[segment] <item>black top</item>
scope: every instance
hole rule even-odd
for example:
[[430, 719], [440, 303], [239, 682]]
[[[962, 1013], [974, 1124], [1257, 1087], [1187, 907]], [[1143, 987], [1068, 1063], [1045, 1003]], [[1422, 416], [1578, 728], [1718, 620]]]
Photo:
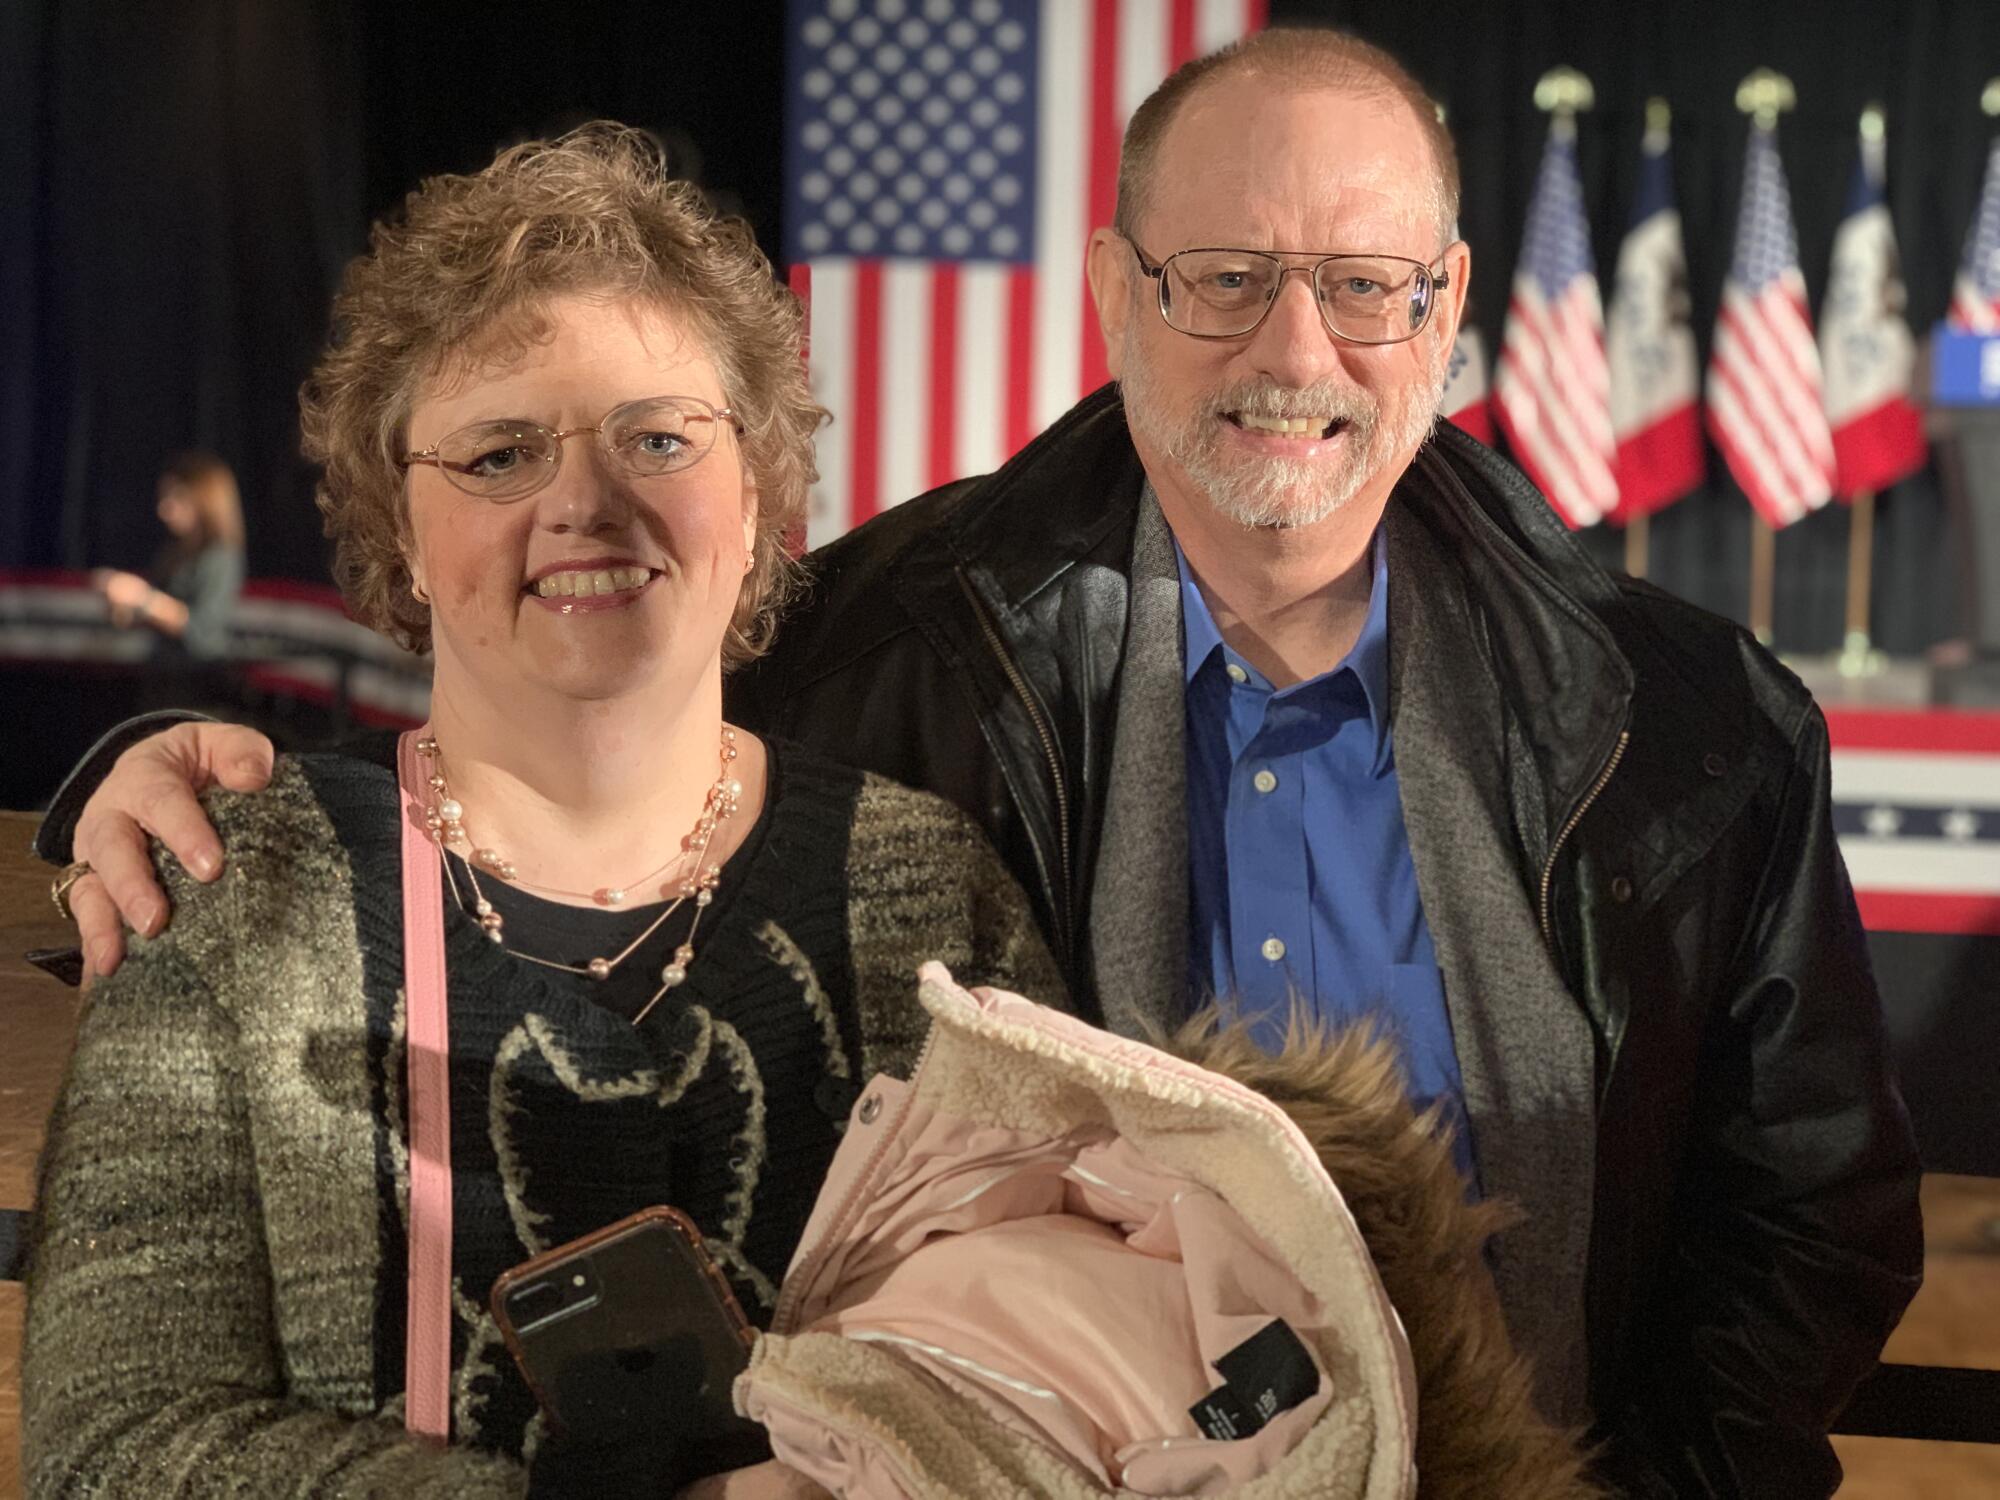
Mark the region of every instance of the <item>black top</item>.
[[[700, 911], [699, 929], [695, 928], [696, 903], [688, 900], [602, 981], [549, 968], [542, 972], [549, 983], [629, 1020], [643, 1009], [661, 987], [660, 971], [693, 930], [695, 935], [696, 964], [734, 902], [743, 873], [755, 864], [778, 798], [779, 761], [773, 751], [767, 799], [748, 835], [727, 860], [710, 905]], [[657, 902], [613, 909], [574, 906], [550, 900], [487, 874], [478, 879], [478, 891], [503, 919], [504, 948], [584, 969], [593, 957], [614, 958], [658, 918], [667, 902]], [[458, 892], [469, 907], [475, 900], [471, 871], [462, 856], [448, 856]]]

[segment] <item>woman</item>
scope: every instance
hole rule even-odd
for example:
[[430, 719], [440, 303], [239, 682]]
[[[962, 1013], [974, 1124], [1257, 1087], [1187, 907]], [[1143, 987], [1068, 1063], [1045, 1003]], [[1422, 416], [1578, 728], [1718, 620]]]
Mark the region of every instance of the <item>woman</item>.
[[229, 466], [213, 454], [189, 451], [171, 459], [159, 478], [156, 515], [173, 539], [151, 569], [151, 578], [109, 568], [93, 574], [93, 583], [105, 597], [115, 623], [125, 627], [148, 627], [186, 656], [203, 661], [227, 654], [229, 618], [242, 588], [244, 573], [244, 533], [238, 487]]
[[[432, 722], [390, 768], [336, 757], [281, 761], [270, 793], [212, 804], [231, 862], [213, 887], [168, 869], [177, 920], [94, 992], [47, 1148], [23, 1357], [28, 1493], [667, 1494], [694, 1471], [673, 1442], [578, 1454], [552, 1442], [483, 1305], [495, 1275], [524, 1258], [660, 1201], [695, 1219], [755, 1322], [767, 1316], [861, 1079], [909, 1065], [924, 1025], [912, 977], [922, 957], [1048, 999], [1060, 984], [1016, 890], [968, 820], [944, 804], [726, 726], [721, 674], [762, 650], [792, 574], [783, 539], [802, 515], [817, 421], [799, 357], [800, 315], [741, 224], [715, 219], [637, 132], [601, 125], [508, 150], [480, 174], [428, 181], [346, 276], [331, 345], [302, 393], [304, 433], [344, 592], [357, 616], [436, 659]], [[448, 1448], [405, 1431], [411, 1360], [429, 1334], [408, 1324], [412, 1213], [424, 1213], [448, 1161]], [[405, 1062], [427, 982], [406, 960], [434, 933], [440, 907], [448, 1051], [442, 1157], [410, 1139], [405, 1082], [434, 1076]]]

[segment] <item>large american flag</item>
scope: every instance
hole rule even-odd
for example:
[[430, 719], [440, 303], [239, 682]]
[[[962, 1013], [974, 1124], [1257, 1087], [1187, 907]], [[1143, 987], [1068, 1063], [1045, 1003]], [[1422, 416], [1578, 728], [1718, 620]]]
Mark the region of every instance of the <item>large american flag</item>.
[[1113, 218], [1119, 143], [1129, 113], [1176, 67], [1262, 25], [1266, 0], [792, 0], [788, 20], [785, 253], [810, 309], [810, 363], [816, 396], [835, 416], [818, 441], [820, 480], [812, 499], [806, 542], [815, 547], [901, 500], [961, 476], [990, 471], [1108, 375], [1083, 275], [1088, 234]]
[[1951, 326], [1981, 333], [2000, 332], [2000, 137], [1996, 137], [1991, 147], [1977, 211], [1968, 232], [1948, 314]]
[[1518, 461], [1572, 528], [1593, 525], [1613, 509], [1618, 500], [1601, 305], [1577, 167], [1574, 118], [1559, 114], [1553, 119], [1529, 213], [1494, 384], [1496, 415]]
[[1924, 466], [1928, 452], [1921, 416], [1912, 398], [1917, 346], [1903, 311], [1906, 299], [1884, 187], [1886, 145], [1879, 131], [1864, 132], [1845, 214], [1835, 236], [1831, 271], [1820, 317], [1820, 345], [1825, 374], [1825, 405], [1835, 449], [1837, 494], [1846, 499], [1885, 488]]
[[1773, 527], [1784, 527], [1825, 504], [1832, 494], [1835, 452], [1821, 400], [1822, 377], [1798, 256], [1787, 186], [1772, 127], [1752, 124], [1733, 261], [1726, 281], [1710, 359], [1707, 408], [1710, 428], [1732, 472], [1759, 514]]
[[1691, 330], [1681, 223], [1672, 192], [1669, 133], [1664, 127], [1648, 130], [1643, 140], [1639, 188], [1629, 228], [1619, 254], [1605, 337], [1620, 501], [1614, 520], [1623, 523], [1660, 510], [1701, 485], [1705, 452], [1698, 413], [1700, 370], [1695, 338]]

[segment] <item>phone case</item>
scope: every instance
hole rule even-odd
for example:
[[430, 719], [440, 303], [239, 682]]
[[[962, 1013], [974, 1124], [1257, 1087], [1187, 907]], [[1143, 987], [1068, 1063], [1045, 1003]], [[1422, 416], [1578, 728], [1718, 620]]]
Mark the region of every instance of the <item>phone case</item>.
[[746, 1363], [754, 1332], [693, 1224], [675, 1209], [652, 1207], [508, 1270], [496, 1279], [488, 1301], [504, 1340], [531, 1388], [561, 1435], [590, 1442], [609, 1442], [671, 1422], [681, 1440], [718, 1466], [731, 1466], [738, 1452], [749, 1462], [762, 1455], [763, 1429], [734, 1413], [730, 1388]]

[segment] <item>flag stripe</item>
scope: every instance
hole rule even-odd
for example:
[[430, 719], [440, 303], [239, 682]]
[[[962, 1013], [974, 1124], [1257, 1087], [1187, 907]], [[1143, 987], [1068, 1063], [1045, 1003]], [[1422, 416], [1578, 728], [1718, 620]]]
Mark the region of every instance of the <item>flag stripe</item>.
[[930, 332], [932, 268], [924, 262], [889, 261], [883, 275], [882, 388], [876, 403], [880, 453], [878, 511], [899, 503], [929, 488], [927, 408], [931, 383]]
[[881, 492], [879, 441], [879, 395], [882, 384], [882, 268], [880, 262], [864, 261], [856, 264], [852, 438], [851, 512], [856, 523], [876, 513]]
[[[1121, 124], [1119, 105], [1121, 0], [1095, 0], [1091, 44], [1091, 91], [1089, 103], [1090, 175], [1087, 228], [1110, 224], [1114, 213]], [[1098, 336], [1090, 298], [1086, 294], [1079, 297], [1080, 388], [1084, 391], [1094, 390], [1108, 378], [1105, 352]]]
[[1177, 69], [1200, 54], [1196, 22], [1196, 0], [1171, 0], [1169, 69]]
[[1007, 377], [1004, 382], [1006, 407], [1005, 446], [1010, 453], [1024, 446], [1037, 431], [1034, 403], [1034, 372], [1039, 368], [1036, 316], [1037, 271], [1025, 266], [1010, 269], [1007, 290]]
[[1039, 146], [1037, 172], [1043, 188], [1038, 196], [1033, 388], [1029, 435], [1052, 422], [1075, 401], [1079, 392], [1084, 308], [1083, 244], [1090, 228], [1088, 202], [1073, 185], [1090, 182], [1090, 147], [1087, 70], [1092, 36], [1092, 10], [1080, 0], [1053, 0], [1041, 10]]
[[1005, 380], [1008, 369], [1023, 367], [1014, 362], [1008, 344], [1008, 320], [1013, 270], [1003, 265], [970, 262], [959, 269], [959, 297], [956, 348], [951, 352], [956, 364], [956, 468], [937, 479], [942, 484], [965, 474], [989, 472], [1001, 463], [1007, 452], [1004, 422], [1015, 382]]
[[809, 505], [806, 542], [811, 549], [839, 537], [851, 525], [854, 494], [853, 441], [857, 423], [855, 400], [859, 342], [854, 325], [858, 302], [858, 277], [851, 260], [829, 259], [811, 264], [811, 361], [809, 372], [815, 398], [832, 416], [820, 430], [816, 446], [819, 479]]
[[946, 483], [959, 472], [955, 437], [959, 415], [957, 407], [960, 268], [955, 263], [939, 264], [931, 273], [930, 300], [929, 400], [930, 415], [925, 489]]

